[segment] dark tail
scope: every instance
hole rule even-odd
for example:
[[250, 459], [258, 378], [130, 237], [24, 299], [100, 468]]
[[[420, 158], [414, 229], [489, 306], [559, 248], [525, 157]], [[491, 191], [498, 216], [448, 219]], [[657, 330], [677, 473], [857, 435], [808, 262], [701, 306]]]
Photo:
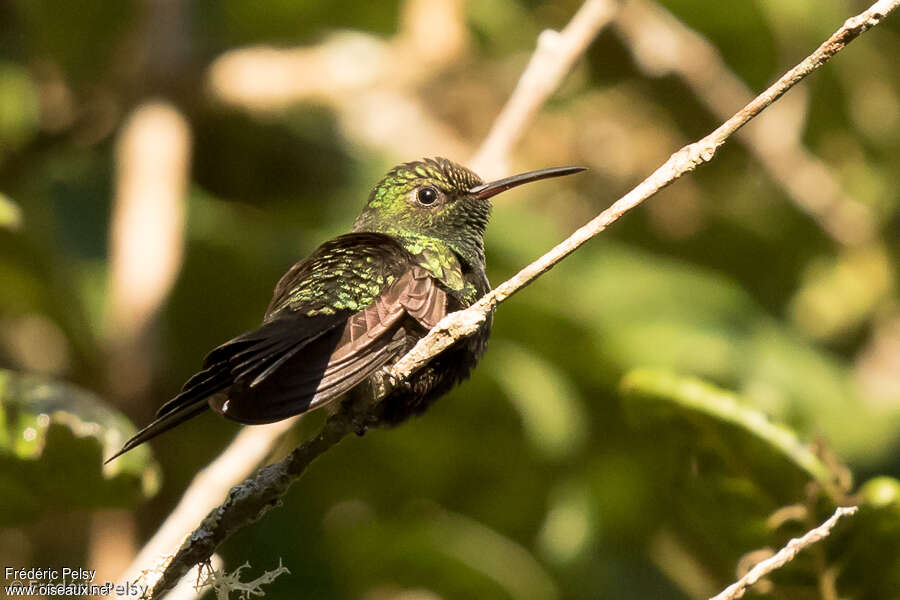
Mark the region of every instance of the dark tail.
[[180, 393], [161, 407], [157, 413], [155, 419], [126, 442], [122, 449], [106, 460], [104, 465], [126, 452], [206, 410], [209, 406], [207, 400], [209, 396], [223, 389], [229, 385], [229, 380], [223, 377], [225, 369], [221, 366], [215, 365], [195, 375], [187, 382]]
[[119, 456], [191, 418], [209, 408], [206, 398], [200, 398], [197, 402], [184, 406], [179, 409], [156, 418], [149, 424], [128, 440], [120, 450], [106, 460], [104, 464], [108, 463]]
[[245, 333], [218, 347], [209, 353], [204, 361], [205, 368], [187, 381], [179, 394], [164, 404], [158, 411], [154, 420], [126, 442], [122, 449], [105, 461], [107, 463], [126, 452], [206, 410], [209, 406], [207, 399], [214, 394], [230, 387], [235, 381], [254, 376], [251, 388], [268, 376], [301, 349], [327, 332], [342, 324], [346, 317], [338, 316], [320, 320], [306, 320], [320, 326], [310, 333], [298, 338], [296, 332], [297, 321], [282, 319], [265, 324], [258, 329]]

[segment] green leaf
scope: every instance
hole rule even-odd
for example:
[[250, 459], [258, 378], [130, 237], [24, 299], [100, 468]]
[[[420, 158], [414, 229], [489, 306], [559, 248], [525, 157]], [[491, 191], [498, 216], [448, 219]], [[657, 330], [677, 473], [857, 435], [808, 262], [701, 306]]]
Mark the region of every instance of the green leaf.
[[896, 520], [900, 523], [900, 481], [892, 477], [884, 476], [880, 476], [870, 480], [860, 487], [859, 496], [861, 502], [876, 510], [880, 510], [893, 513]]
[[802, 443], [793, 431], [784, 425], [770, 421], [766, 415], [743, 404], [738, 396], [694, 378], [680, 377], [665, 371], [648, 369], [630, 371], [623, 379], [621, 389], [624, 396], [626, 414], [638, 425], [662, 421], [688, 431], [697, 444], [712, 447], [728, 465], [739, 465], [740, 471], [769, 492], [775, 491], [787, 501], [802, 497], [803, 486], [809, 481], [816, 481], [833, 500], [842, 497], [829, 468], [818, 458], [809, 445]]
[[[893, 598], [900, 586], [900, 482], [891, 477], [880, 476], [867, 481], [851, 499], [837, 482], [837, 473], [789, 428], [768, 419], [764, 414], [745, 405], [741, 397], [694, 378], [677, 376], [663, 370], [639, 369], [626, 374], [621, 383], [625, 412], [633, 423], [653, 436], [650, 462], [674, 472], [662, 484], [665, 490], [679, 489], [664, 505], [668, 524], [681, 544], [702, 557], [706, 565], [719, 565], [717, 572], [724, 580], [740, 554], [759, 547], [783, 545], [787, 536], [795, 536], [822, 518], [817, 509], [832, 511], [836, 503], [857, 502], [862, 509], [851, 525], [838, 530], [827, 542], [828, 565], [840, 565], [837, 587], [847, 597]], [[797, 594], [823, 573], [813, 562], [800, 560], [779, 575], [776, 587]], [[768, 517], [780, 503], [809, 516], [792, 523], [790, 518], [774, 529]], [[809, 482], [816, 482], [829, 501], [809, 504]], [[692, 467], [671, 468], [679, 464]]]
[[[765, 414], [747, 405], [744, 398], [695, 378], [675, 375], [665, 370], [639, 369], [629, 372], [620, 383], [625, 416], [645, 439], [639, 458], [654, 476], [657, 497], [664, 500], [655, 507], [661, 535], [705, 566], [717, 587], [733, 580], [734, 567], [745, 553], [765, 547], [779, 547], [820, 520], [820, 511], [826, 513], [847, 499], [836, 470], [785, 425], [771, 420]], [[778, 588], [793, 590], [807, 589], [810, 578], [818, 576], [817, 566], [800, 561], [780, 574]], [[773, 520], [774, 515], [792, 515]]]
[[102, 458], [116, 451], [135, 429], [124, 416], [105, 405], [95, 396], [74, 386], [43, 377], [0, 370], [0, 525], [12, 524], [35, 518], [47, 510], [73, 508], [128, 507], [153, 494], [159, 489], [159, 472], [146, 447], [139, 448], [104, 466]]
[[[819, 431], [844, 459], [870, 469], [890, 457], [890, 451], [900, 436], [900, 404], [877, 406], [863, 400], [858, 380], [844, 359], [811, 343], [764, 311], [734, 280], [714, 271], [616, 243], [598, 240], [591, 246], [598, 249], [595, 257], [574, 255], [565, 264], [566, 278], [550, 273], [504, 310], [515, 310], [516, 303], [525, 303], [529, 312], [543, 311], [528, 330], [542, 328], [542, 322], [555, 317], [565, 318], [574, 331], [594, 339], [585, 352], [569, 353], [567, 337], [559, 336], [546, 356], [566, 352], [566, 365], [583, 378], [594, 378], [601, 384], [615, 384], [624, 373], [639, 367], [653, 367], [693, 375], [738, 391], [746, 404], [758, 408], [802, 432]], [[547, 342], [534, 336], [528, 343], [546, 346]], [[561, 326], [551, 322], [551, 328], [558, 331]], [[522, 229], [511, 221], [514, 232]]]
[[861, 486], [856, 496], [861, 510], [853, 522], [855, 526], [840, 543], [843, 553], [840, 585], [845, 597], [868, 598], [882, 598], [895, 597], [900, 589], [900, 481], [892, 477], [881, 476], [871, 479]]

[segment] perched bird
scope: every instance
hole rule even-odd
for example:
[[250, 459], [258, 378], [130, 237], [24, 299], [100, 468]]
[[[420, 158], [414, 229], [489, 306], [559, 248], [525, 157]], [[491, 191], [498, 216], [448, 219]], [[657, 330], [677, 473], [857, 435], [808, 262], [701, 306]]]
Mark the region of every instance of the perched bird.
[[[272, 423], [316, 408], [340, 398], [354, 402], [375, 399], [383, 388], [383, 368], [398, 360], [447, 313], [468, 307], [488, 291], [483, 236], [491, 213], [490, 197], [521, 184], [582, 171], [582, 167], [562, 167], [537, 170], [487, 183], [468, 169], [441, 157], [402, 164], [392, 169], [374, 188], [351, 233], [334, 238], [317, 248], [310, 257], [295, 264], [278, 282], [261, 326], [220, 345], [206, 356], [202, 370], [188, 380], [179, 394], [161, 407], [153, 421], [129, 440], [112, 459], [209, 408], [243, 424]], [[468, 374], [484, 351], [490, 328], [489, 319], [478, 334], [456, 344], [406, 381], [391, 387], [368, 424], [395, 424], [422, 411]]]

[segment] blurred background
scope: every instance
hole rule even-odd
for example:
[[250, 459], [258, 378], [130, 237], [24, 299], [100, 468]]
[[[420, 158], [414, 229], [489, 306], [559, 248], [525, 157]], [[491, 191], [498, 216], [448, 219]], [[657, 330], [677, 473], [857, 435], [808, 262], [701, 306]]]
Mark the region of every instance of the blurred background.
[[[588, 174], [522, 188], [498, 201], [486, 241], [490, 279], [500, 283], [617, 199], [683, 145], [706, 134], [868, 4], [855, 0], [631, 0], [607, 5], [596, 40], [511, 148], [475, 155], [524, 69], [543, 29], [562, 29], [581, 5], [573, 0], [411, 0], [359, 3], [342, 0], [118, 0], [0, 0], [0, 368], [0, 564], [18, 567], [79, 566], [98, 570], [98, 580], [116, 579], [173, 508], [194, 476], [226, 447], [241, 427], [206, 414], [103, 470], [100, 461], [196, 371], [208, 349], [259, 323], [279, 275], [323, 241], [348, 230], [372, 186], [393, 164], [436, 154], [478, 167], [485, 178], [554, 165], [586, 164]], [[413, 422], [346, 440], [315, 463], [279, 508], [220, 548], [227, 571], [250, 561], [249, 579], [282, 563], [291, 571], [264, 589], [272, 598], [551, 598], [702, 598], [718, 592], [751, 563], [827, 516], [837, 504], [861, 503], [864, 509], [827, 541], [752, 591], [753, 598], [900, 598], [900, 242], [900, 69], [900, 16], [895, 15], [856, 42], [727, 143], [713, 162], [663, 191], [499, 308], [488, 353], [470, 379]], [[322, 421], [313, 414], [275, 452], [282, 455]]]

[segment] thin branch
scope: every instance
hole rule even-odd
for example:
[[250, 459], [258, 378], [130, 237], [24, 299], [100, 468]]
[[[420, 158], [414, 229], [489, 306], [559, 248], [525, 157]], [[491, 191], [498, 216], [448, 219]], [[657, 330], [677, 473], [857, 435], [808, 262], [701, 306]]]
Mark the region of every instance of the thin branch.
[[[115, 193], [109, 233], [110, 265], [107, 294], [108, 304], [104, 322], [107, 389], [120, 406], [136, 407], [144, 398], [155, 368], [156, 347], [153, 334], [155, 318], [169, 296], [182, 267], [185, 232], [185, 199], [191, 159], [191, 131], [187, 119], [177, 108], [167, 102], [151, 101], [138, 106], [123, 122], [115, 146]], [[103, 582], [117, 575], [138, 547], [134, 513], [121, 510], [109, 510], [93, 513], [90, 526], [89, 559]]]
[[345, 409], [330, 417], [317, 435], [297, 448], [282, 460], [260, 469], [255, 475], [231, 489], [222, 505], [212, 510], [189, 537], [184, 542], [162, 571], [151, 592], [150, 598], [158, 598], [174, 586], [194, 566], [210, 558], [218, 546], [235, 532], [258, 520], [270, 509], [279, 505], [282, 498], [311, 462], [336, 444], [348, 434], [357, 430], [358, 408], [348, 404], [343, 405]]
[[[801, 135], [802, 119], [792, 114], [803, 111], [789, 108], [789, 104], [781, 103], [781, 110], [771, 111], [738, 134], [739, 139], [796, 206], [811, 217], [824, 231], [839, 243], [849, 245], [861, 243], [871, 239], [875, 231], [875, 224], [869, 208], [846, 194], [821, 160], [804, 147]], [[735, 106], [747, 103], [752, 97], [751, 91], [728, 67], [715, 47], [656, 3], [645, 0], [627, 0], [613, 21], [638, 64], [647, 75], [657, 76], [673, 73], [679, 76], [715, 116], [726, 119]]]
[[[474, 333], [494, 308], [610, 225], [627, 212], [686, 173], [711, 160], [726, 139], [794, 85], [845, 47], [848, 43], [879, 22], [900, 4], [900, 0], [880, 0], [866, 11], [850, 19], [813, 53], [705, 138], [681, 149], [639, 185], [563, 242], [465, 310], [453, 313], [444, 319], [388, 372], [396, 380], [403, 380], [421, 368], [437, 355], [461, 339]], [[170, 587], [193, 565], [208, 558], [219, 544], [234, 532], [258, 519], [266, 510], [276, 505], [292, 483], [313, 460], [353, 430], [367, 407], [354, 407], [348, 402], [344, 410], [331, 417], [318, 435], [298, 448], [284, 460], [264, 468], [256, 476], [233, 488], [223, 505], [211, 512], [188, 539], [166, 568], [150, 596], [157, 598]]]
[[562, 31], [546, 30], [541, 33], [537, 41], [537, 46], [513, 93], [494, 122], [489, 133], [470, 163], [473, 170], [487, 179], [507, 173], [510, 152], [529, 126], [544, 103], [560, 85], [574, 63], [581, 57], [595, 37], [613, 18], [617, 9], [616, 0], [587, 0]]
[[806, 548], [826, 538], [837, 523], [843, 517], [853, 515], [859, 510], [857, 506], [838, 507], [833, 515], [819, 526], [811, 530], [799, 538], [792, 539], [780, 550], [772, 556], [758, 563], [740, 579], [710, 600], [735, 600], [742, 597], [747, 589], [772, 572], [782, 567], [795, 558], [797, 554]]
[[[181, 544], [202, 517], [217, 506], [218, 500], [226, 494], [229, 488], [247, 478], [271, 451], [283, 433], [294, 423], [285, 421], [262, 427], [245, 428], [215, 461], [195, 477], [177, 505], [154, 535], [144, 546], [119, 580], [124, 581], [134, 580], [150, 562]], [[507, 125], [499, 132], [495, 126], [491, 134], [482, 144], [478, 154], [487, 157], [486, 146], [491, 143], [507, 152], [515, 140], [511, 136], [512, 129], [521, 132], [515, 135], [516, 140], [535, 117], [537, 110], [560, 83], [577, 56], [572, 50], [577, 46], [582, 53], [609, 17], [604, 15], [603, 5], [608, 5], [612, 0], [592, 0], [590, 10], [582, 9], [573, 17], [573, 21], [560, 33], [546, 31], [541, 35], [546, 39], [556, 34], [564, 42], [553, 45], [558, 51], [546, 51], [546, 43], [538, 45], [545, 50], [541, 60], [532, 60], [522, 78], [532, 82], [528, 85], [518, 85], [514, 93], [515, 100], [511, 99], [502, 114], [509, 114], [511, 106], [531, 106], [527, 111], [518, 110], [515, 119], [506, 116]], [[234, 51], [216, 61], [211, 69], [214, 76], [218, 71], [216, 65], [225, 64], [238, 51]], [[339, 88], [336, 97], [354, 97], [360, 94], [350, 94], [334, 81], [329, 86]], [[493, 171], [503, 171], [482, 157], [481, 168]], [[318, 81], [317, 77], [287, 77], [291, 81]], [[535, 65], [547, 70], [550, 76], [543, 76], [535, 71]], [[534, 102], [524, 97], [528, 94], [541, 94]], [[408, 56], [416, 53], [397, 51], [396, 56]], [[323, 61], [328, 65], [333, 64], [333, 60]], [[412, 36], [412, 32], [407, 32], [406, 37]], [[577, 18], [580, 24], [573, 25]]]
[[[123, 582], [134, 581], [159, 557], [171, 553], [172, 549], [179, 546], [200, 521], [213, 509], [235, 484], [243, 480], [257, 469], [264, 458], [269, 455], [280, 436], [293, 427], [298, 419], [288, 419], [267, 425], [243, 428], [225, 450], [211, 463], [195, 476], [177, 505], [151, 538], [144, 545], [118, 580]], [[153, 585], [152, 572], [143, 578], [146, 584]]]
[[397, 380], [405, 379], [429, 362], [434, 356], [462, 338], [474, 334], [496, 306], [521, 289], [642, 202], [679, 178], [712, 159], [720, 146], [734, 133], [810, 73], [821, 66], [859, 35], [877, 24], [900, 4], [900, 0], [879, 0], [863, 13], [849, 19], [827, 40], [811, 54], [706, 137], [679, 150], [651, 175], [595, 218], [577, 230], [568, 238], [486, 295], [466, 310], [452, 313], [443, 319], [407, 354], [392, 367], [391, 374]]

